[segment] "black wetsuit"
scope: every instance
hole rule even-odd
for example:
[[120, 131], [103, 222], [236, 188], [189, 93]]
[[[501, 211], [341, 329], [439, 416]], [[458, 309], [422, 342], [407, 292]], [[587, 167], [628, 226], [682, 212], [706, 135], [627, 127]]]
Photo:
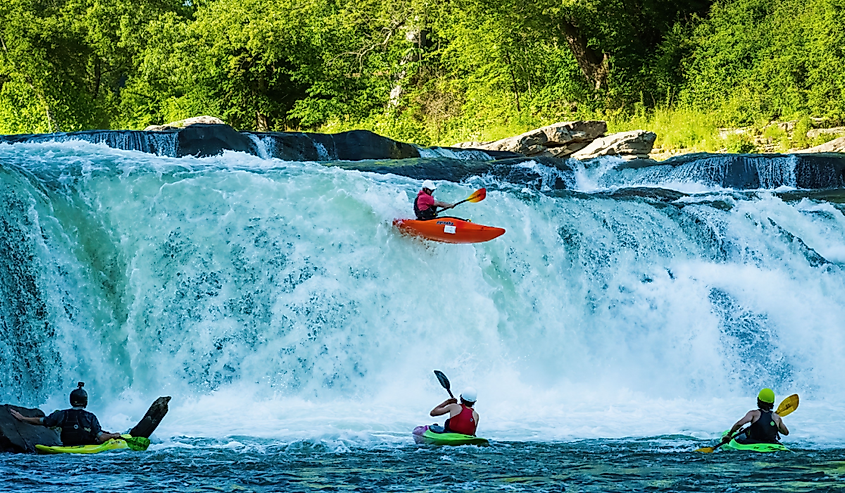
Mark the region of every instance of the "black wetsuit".
[[779, 443], [778, 425], [773, 418], [773, 411], [767, 411], [759, 410], [761, 414], [758, 420], [751, 424], [747, 431], [744, 433], [745, 437], [739, 437], [737, 441], [744, 444], [759, 443]]
[[47, 427], [61, 427], [61, 442], [66, 446], [98, 444], [98, 437], [102, 430], [98, 420], [95, 415], [81, 408], [74, 408], [57, 411], [42, 419], [42, 424]]

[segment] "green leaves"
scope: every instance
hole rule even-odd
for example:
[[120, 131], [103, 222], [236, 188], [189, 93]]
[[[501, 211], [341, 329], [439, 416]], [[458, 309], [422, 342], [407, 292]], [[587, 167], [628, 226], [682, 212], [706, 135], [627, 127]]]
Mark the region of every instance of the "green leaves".
[[680, 2], [667, 0], [449, 0], [191, 0], [3, 0], [0, 9], [0, 133], [112, 128], [138, 128], [204, 114], [220, 117], [237, 128], [257, 130], [367, 128], [389, 136], [428, 144], [490, 139], [557, 120], [600, 117], [634, 118], [660, 107], [714, 113], [719, 125], [743, 125], [762, 120], [810, 115], [845, 122], [845, 0], [688, 0]]
[[682, 96], [684, 103], [697, 107], [715, 108], [720, 112], [722, 125], [747, 125], [755, 120], [792, 119], [806, 113], [842, 121], [845, 93], [842, 81], [845, 74], [845, 33], [841, 21], [845, 16], [845, 3], [840, 0], [783, 0], [776, 2], [757, 0], [720, 1], [693, 34], [695, 47], [687, 70], [688, 84]]

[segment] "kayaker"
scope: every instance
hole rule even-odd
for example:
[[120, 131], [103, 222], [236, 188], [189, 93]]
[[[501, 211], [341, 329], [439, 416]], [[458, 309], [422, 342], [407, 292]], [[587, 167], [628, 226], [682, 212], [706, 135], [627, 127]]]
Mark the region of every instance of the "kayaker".
[[[789, 431], [779, 415], [773, 411], [775, 396], [773, 389], [765, 388], [758, 393], [757, 403], [758, 409], [749, 411], [743, 418], [736, 422], [727, 434], [723, 437], [722, 442], [726, 443], [730, 441], [732, 437], [742, 444], [765, 443], [779, 443], [779, 434], [788, 435]], [[750, 426], [742, 433], [735, 437], [732, 435], [749, 422]]]
[[94, 414], [84, 409], [88, 402], [87, 392], [83, 389], [84, 383], [79, 381], [78, 387], [70, 393], [70, 399], [71, 409], [59, 410], [45, 417], [26, 417], [14, 410], [10, 410], [11, 415], [21, 421], [35, 425], [42, 425], [49, 428], [56, 427], [61, 427], [61, 442], [66, 446], [99, 444], [111, 439], [121, 438], [120, 434], [104, 432], [98, 420]]
[[430, 180], [425, 180], [422, 184], [422, 188], [419, 192], [414, 202], [414, 210], [418, 220], [428, 220], [437, 218], [437, 207], [443, 210], [452, 208], [455, 204], [437, 201], [433, 198], [433, 194], [436, 189], [435, 183]]
[[449, 433], [459, 433], [467, 435], [475, 435], [479, 420], [479, 415], [473, 408], [477, 398], [477, 392], [472, 388], [466, 388], [460, 395], [461, 402], [459, 405], [457, 400], [453, 398], [448, 399], [436, 407], [430, 412], [430, 416], [439, 416], [449, 413], [450, 417], [446, 421], [444, 425], [444, 432]]

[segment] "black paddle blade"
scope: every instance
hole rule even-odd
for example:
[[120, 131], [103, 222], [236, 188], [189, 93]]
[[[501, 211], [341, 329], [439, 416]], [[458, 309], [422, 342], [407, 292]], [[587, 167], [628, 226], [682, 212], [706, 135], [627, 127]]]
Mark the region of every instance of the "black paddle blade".
[[454, 397], [450, 389], [450, 383], [447, 377], [442, 372], [438, 370], [433, 370], [440, 383], [443, 387], [448, 392], [450, 397], [454, 399]]
[[450, 383], [447, 377], [442, 372], [438, 370], [434, 370], [434, 372], [442, 387], [446, 389], [447, 391], [450, 390]]

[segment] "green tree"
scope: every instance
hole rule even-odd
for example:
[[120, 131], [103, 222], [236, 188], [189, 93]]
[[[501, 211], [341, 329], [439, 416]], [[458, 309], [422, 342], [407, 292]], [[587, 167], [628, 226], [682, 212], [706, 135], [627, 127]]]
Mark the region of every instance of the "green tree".
[[684, 103], [699, 109], [716, 109], [723, 125], [746, 125], [758, 120], [789, 119], [806, 113], [842, 121], [845, 114], [845, 33], [841, 21], [845, 16], [845, 0], [782, 0], [774, 3], [761, 0], [732, 0], [718, 2], [707, 19], [695, 31], [693, 41], [695, 49], [687, 64], [686, 71], [688, 82], [683, 94]]

